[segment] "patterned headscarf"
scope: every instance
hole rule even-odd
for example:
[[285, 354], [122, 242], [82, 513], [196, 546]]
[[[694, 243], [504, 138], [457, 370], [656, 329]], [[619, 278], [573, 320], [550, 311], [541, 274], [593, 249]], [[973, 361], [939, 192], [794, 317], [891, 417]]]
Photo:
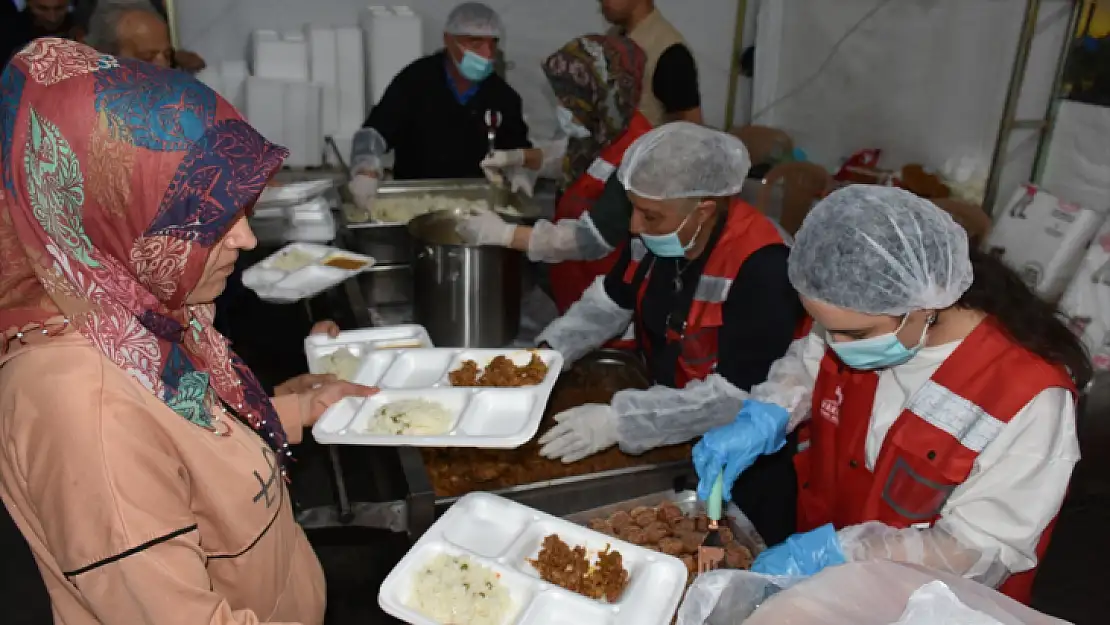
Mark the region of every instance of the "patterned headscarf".
[[251, 207], [288, 152], [266, 141], [226, 101], [189, 75], [132, 60], [114, 58], [69, 40], [37, 39], [14, 57], [0, 78], [0, 314], [0, 354], [22, 345], [28, 332], [49, 336], [76, 329], [108, 358], [184, 418], [197, 425], [219, 431], [218, 410], [225, 406], [251, 425], [272, 446], [283, 465], [290, 452], [277, 415], [257, 379], [212, 326], [213, 305], [186, 306], [185, 299], [198, 282], [210, 251], [243, 213]]
[[644, 52], [630, 38], [614, 35], [587, 35], [573, 39], [544, 61], [543, 70], [561, 105], [573, 113], [577, 121], [592, 134], [586, 139], [569, 138], [564, 165], [564, 187], [568, 186], [585, 172], [604, 147], [624, 132], [639, 104], [646, 57]]

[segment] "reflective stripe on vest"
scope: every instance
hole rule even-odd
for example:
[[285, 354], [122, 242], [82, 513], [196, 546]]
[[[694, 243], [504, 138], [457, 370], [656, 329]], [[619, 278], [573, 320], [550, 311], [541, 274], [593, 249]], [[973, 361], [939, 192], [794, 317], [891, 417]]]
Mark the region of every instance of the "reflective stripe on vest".
[[933, 426], [949, 434], [969, 450], [978, 454], [1001, 433], [1006, 424], [989, 414], [981, 407], [929, 379], [911, 399], [906, 408]]
[[602, 183], [607, 182], [609, 178], [616, 170], [617, 166], [598, 156], [591, 164], [587, 170], [587, 175]]

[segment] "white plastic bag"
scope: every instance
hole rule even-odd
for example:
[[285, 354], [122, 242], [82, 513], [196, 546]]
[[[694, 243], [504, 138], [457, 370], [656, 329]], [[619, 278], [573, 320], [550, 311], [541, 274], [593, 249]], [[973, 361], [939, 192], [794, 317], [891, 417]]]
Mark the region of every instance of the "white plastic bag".
[[1105, 371], [1110, 370], [1110, 220], [1103, 225], [1084, 256], [1077, 272], [1065, 291], [1059, 305], [1061, 310], [1067, 318], [1069, 326], [1085, 345], [1097, 370]]
[[997, 216], [986, 245], [990, 252], [1000, 254], [1005, 263], [1014, 269], [1037, 294], [1052, 302], [1060, 297], [1076, 271], [1084, 253], [1105, 218], [1103, 214], [1061, 200], [1034, 185], [1023, 185], [1015, 194], [1002, 213]]
[[903, 614], [894, 625], [941, 625], [950, 623], [962, 625], [1003, 625], [1000, 621], [988, 615], [970, 608], [963, 604], [942, 581], [933, 581], [921, 587], [910, 596]]
[[918, 593], [931, 582], [941, 581], [964, 608], [991, 617], [990, 625], [1067, 625], [1064, 621], [1041, 614], [981, 584], [959, 577], [913, 565], [881, 560], [874, 560], [831, 567], [808, 579], [773, 578], [744, 571], [717, 571], [699, 576], [689, 590], [678, 612], [677, 625], [850, 625], [944, 625], [969, 622], [964, 620], [930, 621], [917, 618], [929, 606], [955, 610], [952, 600], [934, 591]]

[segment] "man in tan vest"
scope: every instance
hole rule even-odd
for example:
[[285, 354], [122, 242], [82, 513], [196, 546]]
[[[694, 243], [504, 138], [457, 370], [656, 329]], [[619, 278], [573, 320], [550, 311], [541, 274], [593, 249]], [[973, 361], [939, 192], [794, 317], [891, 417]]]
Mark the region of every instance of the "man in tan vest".
[[641, 112], [656, 126], [669, 121], [682, 120], [701, 124], [702, 118], [697, 71], [694, 59], [682, 36], [655, 8], [653, 0], [600, 0], [602, 13], [606, 20], [614, 25], [615, 32], [629, 37], [645, 51], [647, 58], [640, 107]]

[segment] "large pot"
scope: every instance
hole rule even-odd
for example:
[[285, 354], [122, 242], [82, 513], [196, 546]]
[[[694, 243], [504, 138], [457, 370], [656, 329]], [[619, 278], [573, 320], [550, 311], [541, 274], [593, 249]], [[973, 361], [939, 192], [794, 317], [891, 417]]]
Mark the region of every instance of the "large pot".
[[415, 321], [426, 328], [434, 344], [443, 347], [502, 347], [511, 343], [518, 333], [520, 321], [522, 253], [497, 246], [471, 246], [463, 244], [456, 231], [456, 226], [464, 216], [461, 210], [432, 212], [409, 221], [408, 230], [414, 241], [413, 274], [413, 300]]

